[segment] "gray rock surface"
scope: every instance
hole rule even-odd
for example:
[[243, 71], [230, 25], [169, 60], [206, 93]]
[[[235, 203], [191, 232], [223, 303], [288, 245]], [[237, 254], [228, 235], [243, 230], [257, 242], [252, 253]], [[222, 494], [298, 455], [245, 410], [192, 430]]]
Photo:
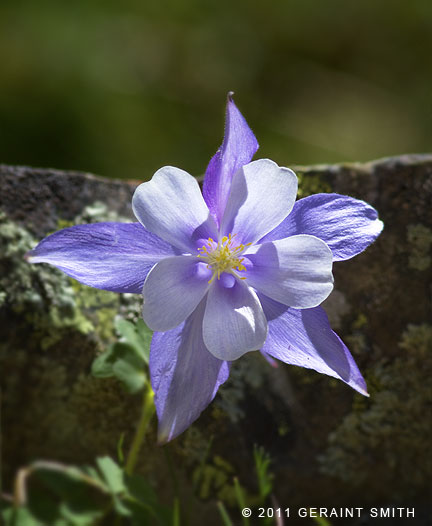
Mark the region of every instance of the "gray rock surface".
[[[335, 291], [325, 304], [335, 330], [346, 341], [367, 381], [371, 398], [362, 398], [340, 382], [303, 369], [282, 365], [276, 369], [267, 366], [258, 354], [251, 355], [234, 364], [232, 378], [195, 426], [167, 447], [189, 474], [193, 472], [205, 451], [210, 435], [214, 435], [213, 451], [206, 461], [206, 483], [196, 492], [203, 497], [221, 498], [232, 493], [231, 472], [237, 473], [249, 491], [253, 494], [252, 451], [253, 443], [264, 446], [273, 458], [276, 494], [281, 506], [409, 505], [426, 506], [432, 472], [432, 456], [430, 451], [432, 390], [430, 386], [432, 370], [432, 155], [416, 155], [391, 158], [364, 164], [298, 167], [301, 197], [318, 192], [335, 192], [363, 199], [376, 207], [386, 227], [377, 242], [357, 258], [334, 265]], [[131, 217], [130, 199], [136, 184], [105, 179], [86, 174], [0, 165], [0, 380], [2, 388], [4, 471], [6, 485], [17, 467], [32, 459], [44, 457], [71, 462], [90, 462], [96, 454], [114, 453], [119, 437], [124, 431], [127, 444], [135, 423], [140, 400], [125, 394], [116, 382], [91, 378], [89, 368], [92, 360], [114, 337], [112, 321], [117, 313], [132, 320], [139, 315], [139, 299], [96, 291], [77, 284], [46, 265], [29, 266], [22, 255], [47, 233], [75, 222], [96, 221]], [[162, 451], [151, 445], [151, 438], [146, 447], [152, 451], [140, 468], [150, 472], [161, 463]]]

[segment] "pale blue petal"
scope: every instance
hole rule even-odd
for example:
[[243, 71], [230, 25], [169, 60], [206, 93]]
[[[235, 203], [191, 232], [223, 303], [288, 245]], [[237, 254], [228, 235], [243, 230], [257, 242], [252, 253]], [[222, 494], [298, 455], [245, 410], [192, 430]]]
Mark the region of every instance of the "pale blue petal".
[[140, 223], [96, 223], [74, 226], [58, 231], [41, 241], [27, 256], [28, 260], [32, 263], [48, 263], [57, 267], [68, 275], [84, 284], [97, 288], [116, 292], [141, 293], [145, 279], [150, 269], [161, 259], [175, 255], [177, 250], [154, 234], [145, 230]]
[[363, 395], [368, 396], [366, 384], [349, 350], [338, 336], [332, 331], [325, 311], [320, 307], [303, 310], [289, 308], [260, 294], [259, 297], [268, 320], [269, 330], [268, 336], [262, 350], [273, 357], [286, 363], [312, 369], [320, 373], [328, 375], [341, 380]]
[[299, 235], [250, 247], [245, 254], [247, 271], [244, 273], [250, 286], [277, 301], [294, 308], [310, 308], [318, 305], [327, 298], [333, 288], [332, 263], [332, 252], [323, 241], [313, 236], [305, 235]]
[[213, 399], [220, 385], [226, 381], [229, 375], [229, 364], [214, 357], [205, 347], [202, 335], [202, 326], [205, 304], [204, 300], [189, 318], [179, 326], [172, 330], [164, 333], [154, 333], [152, 341], [150, 355], [150, 370], [152, 386], [155, 394], [155, 403], [159, 421], [158, 438], [161, 443], [169, 441], [181, 433], [193, 423]]
[[316, 194], [297, 201], [290, 215], [277, 227], [259, 242], [273, 241], [297, 234], [308, 234], [313, 235], [325, 241], [333, 252], [334, 261], [350, 259], [363, 251], [376, 239], [383, 229], [383, 223], [379, 220], [377, 211], [366, 202], [338, 194]]
[[248, 164], [238, 171], [233, 178], [231, 189], [221, 226], [221, 234], [236, 234], [238, 242], [243, 244], [256, 242], [282, 222], [291, 211], [296, 198], [297, 188], [297, 177], [290, 169], [280, 167], [272, 161], [263, 159]]
[[166, 331], [172, 329], [181, 323], [192, 313], [208, 290], [209, 286], [208, 282], [211, 277], [211, 271], [206, 270], [206, 265], [195, 256], [178, 256], [164, 259], [154, 266], [147, 276], [143, 289], [143, 318], [149, 328], [155, 331]]
[[186, 253], [196, 253], [198, 239], [217, 238], [217, 230], [215, 222], [211, 216], [202, 196], [198, 183], [194, 177], [180, 169], [167, 166], [157, 171], [151, 181], [143, 183], [136, 189], [133, 197], [132, 204], [135, 215], [145, 228]]
[[252, 131], [249, 127], [246, 121], [232, 100], [231, 92], [228, 97], [226, 112], [225, 134], [223, 142], [221, 146], [211, 160], [206, 171], [203, 186], [203, 194], [210, 211], [218, 224], [219, 225], [223, 215], [231, 186], [231, 182], [234, 175], [242, 166], [250, 162], [258, 147], [258, 143]]
[[246, 285], [244, 281], [237, 279], [233, 287], [225, 287], [217, 278], [209, 289], [203, 325], [204, 342], [211, 353], [219, 359], [233, 361], [247, 352], [260, 349], [264, 342], [267, 334], [267, 323], [261, 306], [255, 292]]

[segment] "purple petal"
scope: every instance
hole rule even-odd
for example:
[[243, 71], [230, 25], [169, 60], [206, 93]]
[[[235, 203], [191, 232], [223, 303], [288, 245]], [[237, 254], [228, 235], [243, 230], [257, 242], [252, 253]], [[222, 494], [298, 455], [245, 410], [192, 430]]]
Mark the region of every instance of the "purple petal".
[[317, 306], [325, 300], [333, 289], [332, 262], [332, 254], [328, 246], [321, 240], [313, 236], [305, 235], [297, 235], [276, 241], [250, 247], [244, 255], [247, 270], [245, 274], [248, 284], [271, 298], [293, 308], [309, 308]]
[[152, 386], [155, 394], [155, 403], [159, 421], [158, 438], [160, 442], [167, 442], [181, 433], [195, 421], [215, 396], [220, 385], [226, 381], [229, 375], [229, 364], [214, 357], [205, 347], [202, 335], [202, 326], [205, 304], [204, 300], [194, 312], [184, 323], [172, 330], [164, 333], [154, 333], [151, 346], [150, 357], [150, 370]]
[[368, 204], [363, 201], [337, 194], [316, 194], [297, 201], [290, 215], [260, 242], [272, 241], [297, 234], [308, 234], [313, 235], [325, 241], [333, 252], [334, 261], [349, 259], [363, 251], [376, 239], [383, 229], [383, 224], [378, 218], [377, 211]]
[[241, 280], [236, 280], [232, 287], [226, 287], [220, 280], [215, 280], [209, 290], [203, 324], [204, 342], [209, 351], [218, 359], [233, 361], [247, 352], [260, 349], [264, 342], [267, 334], [267, 323], [261, 306], [255, 292], [251, 289]]
[[228, 96], [226, 113], [225, 136], [222, 144], [220, 148], [211, 160], [207, 168], [203, 185], [203, 192], [204, 198], [212, 215], [215, 219], [218, 225], [220, 224], [227, 201], [233, 176], [242, 166], [250, 162], [258, 147], [257, 141], [252, 131], [232, 100], [232, 92]]
[[269, 333], [262, 350], [272, 356], [286, 363], [312, 369], [316, 371], [342, 380], [363, 395], [368, 396], [366, 384], [353, 358], [348, 349], [339, 337], [332, 331], [325, 311], [320, 307], [303, 310], [297, 310], [289, 308], [263, 295], [258, 295], [268, 320]]
[[140, 223], [96, 223], [74, 226], [58, 231], [41, 241], [27, 256], [30, 263], [48, 263], [54, 265], [68, 275], [86, 285], [101, 289], [117, 292], [141, 293], [146, 276], [152, 267], [162, 259], [173, 255], [177, 252], [172, 246], [150, 232], [144, 229]]
[[181, 323], [193, 312], [208, 290], [211, 274], [206, 265], [195, 256], [178, 256], [164, 259], [154, 266], [148, 275], [143, 288], [143, 318], [150, 329], [158, 331], [166, 331], [172, 329]]
[[198, 183], [191, 175], [180, 169], [167, 166], [157, 171], [151, 181], [143, 183], [136, 189], [132, 202], [133, 209], [137, 218], [144, 227], [179, 249], [188, 253], [196, 251], [198, 241], [211, 237], [217, 239], [217, 230], [215, 222], [211, 216], [202, 196]]
[[280, 167], [272, 161], [263, 159], [251, 162], [237, 171], [232, 181], [231, 190], [221, 225], [221, 231], [223, 235], [237, 234], [237, 240], [243, 244], [256, 242], [282, 222], [291, 211], [296, 198], [297, 188], [297, 177], [290, 169]]

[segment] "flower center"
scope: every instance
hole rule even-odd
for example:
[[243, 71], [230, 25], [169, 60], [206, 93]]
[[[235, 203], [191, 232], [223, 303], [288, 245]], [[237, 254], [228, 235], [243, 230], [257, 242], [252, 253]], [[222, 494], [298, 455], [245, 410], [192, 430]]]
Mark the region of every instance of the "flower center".
[[[217, 244], [211, 237], [201, 248], [197, 248], [200, 253], [197, 257], [204, 259], [207, 264], [207, 268], [211, 268], [213, 272], [212, 277], [209, 282], [210, 284], [214, 279], [216, 275], [218, 280], [219, 280], [222, 273], [225, 272], [235, 274], [234, 270], [241, 271], [246, 271], [246, 267], [242, 263], [244, 259], [239, 257], [245, 248], [251, 245], [251, 242], [245, 245], [241, 244], [237, 245], [234, 239], [236, 235], [229, 234], [228, 237], [224, 236]], [[240, 277], [240, 279], [247, 279], [244, 277]]]

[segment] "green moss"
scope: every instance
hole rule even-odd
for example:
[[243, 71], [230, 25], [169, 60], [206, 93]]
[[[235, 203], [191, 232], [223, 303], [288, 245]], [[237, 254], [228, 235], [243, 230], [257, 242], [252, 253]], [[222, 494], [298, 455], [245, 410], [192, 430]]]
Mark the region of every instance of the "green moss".
[[[24, 228], [7, 219], [4, 213], [0, 213], [0, 306], [9, 307], [33, 327], [34, 337], [41, 342], [42, 348], [46, 349], [61, 340], [63, 331], [77, 331], [86, 335], [95, 330], [103, 341], [109, 341], [113, 336], [113, 320], [120, 309], [129, 319], [134, 318], [139, 310], [139, 295], [121, 295], [88, 287], [80, 284], [52, 266], [44, 264], [28, 264], [24, 255], [38, 243]], [[97, 202], [93, 205], [85, 208], [81, 214], [72, 222], [59, 221], [59, 227], [63, 227], [93, 221], [124, 220], [108, 210], [105, 204]]]
[[407, 226], [407, 238], [410, 252], [409, 259], [409, 267], [419, 271], [423, 271], [429, 268], [432, 260], [432, 230], [429, 228], [421, 224]]
[[25, 260], [25, 254], [36, 245], [36, 242], [25, 229], [8, 220], [5, 215], [1, 213], [0, 218], [0, 291], [3, 307], [9, 308], [27, 324], [32, 327], [33, 337], [40, 341], [41, 347], [45, 349], [59, 341], [63, 331], [72, 329], [86, 335], [93, 330], [93, 325], [81, 311], [77, 303], [75, 294], [69, 278], [61, 272], [54, 268], [45, 264], [31, 265]]
[[128, 444], [133, 434], [136, 422], [138, 418], [141, 405], [141, 396], [129, 396], [119, 382], [113, 379], [96, 379], [89, 375], [82, 373], [76, 380], [67, 404], [66, 410], [75, 416], [79, 430], [83, 429], [86, 433], [81, 433], [79, 439], [79, 445], [85, 452], [102, 451], [113, 453], [122, 433], [126, 434]]
[[[79, 357], [71, 341], [71, 350], [75, 353], [74, 357], [63, 356], [59, 349], [29, 357], [27, 350], [15, 349], [13, 353], [5, 344], [0, 349], [0, 361], [3, 370], [8, 373], [2, 378], [4, 419], [7, 424], [7, 431], [4, 442], [4, 458], [8, 460], [7, 465], [12, 458], [23, 464], [33, 458], [51, 458], [71, 462], [86, 462], [101, 452], [115, 455], [117, 441], [124, 431], [129, 443], [140, 408], [140, 400], [127, 394], [119, 383], [111, 379], [99, 380], [85, 372], [86, 354], [92, 352], [90, 347]], [[78, 369], [84, 371], [77, 374]], [[19, 443], [19, 450], [15, 449]]]
[[409, 325], [401, 337], [400, 348], [405, 352], [391, 363], [383, 362], [378, 364], [368, 373], [367, 377], [371, 397], [353, 405], [353, 410], [329, 437], [329, 445], [326, 451], [320, 458], [321, 467], [323, 472], [337, 477], [354, 485], [368, 485], [371, 494], [378, 494], [384, 488], [392, 488], [394, 497], [415, 495], [427, 486], [427, 482], [432, 476], [432, 460], [429, 454], [429, 438], [432, 433], [432, 423], [429, 414], [432, 403], [432, 392], [430, 388], [430, 380], [432, 373], [432, 325]]
[[355, 320], [352, 325], [352, 328], [358, 330], [363, 328], [368, 325], [368, 320], [365, 314], [361, 313], [360, 313]]
[[112, 341], [114, 334], [114, 326], [113, 321], [118, 312], [120, 305], [120, 299], [118, 294], [112, 292], [95, 289], [81, 284], [76, 281], [71, 279], [71, 284], [75, 294], [76, 302], [79, 312], [83, 313], [92, 325], [103, 342], [107, 342]]
[[82, 224], [100, 222], [130, 222], [130, 219], [120, 216], [114, 211], [109, 209], [106, 203], [99, 201], [95, 201], [93, 204], [86, 207], [83, 210], [74, 220], [73, 224]]
[[305, 173], [300, 170], [296, 170], [296, 174], [298, 178], [298, 198], [302, 198], [313, 194], [320, 193], [327, 193], [332, 191], [330, 186], [327, 182], [323, 180], [322, 176], [318, 174], [311, 174]]
[[[135, 321], [139, 315], [141, 300], [139, 295], [126, 294], [122, 295], [94, 289], [80, 284], [53, 267], [45, 264], [29, 264], [24, 256], [38, 242], [24, 229], [0, 213], [0, 304], [2, 320], [1, 326], [0, 367], [2, 374], [2, 417], [7, 434], [4, 441], [6, 473], [10, 476], [13, 469], [35, 457], [53, 457], [63, 461], [86, 462], [101, 452], [115, 454], [116, 445], [121, 434], [126, 432], [126, 448], [132, 435], [140, 405], [140, 399], [128, 395], [117, 381], [93, 378], [90, 374], [90, 366], [94, 356], [115, 339], [113, 323], [116, 314]], [[107, 207], [98, 205], [85, 209], [76, 222], [91, 220], [120, 220], [112, 214], [104, 215]]]
[[429, 355], [432, 351], [432, 325], [424, 324], [419, 325], [409, 324], [406, 330], [403, 334], [400, 344], [400, 347], [409, 353], [414, 352], [420, 356], [423, 355], [425, 358], [430, 359]]

